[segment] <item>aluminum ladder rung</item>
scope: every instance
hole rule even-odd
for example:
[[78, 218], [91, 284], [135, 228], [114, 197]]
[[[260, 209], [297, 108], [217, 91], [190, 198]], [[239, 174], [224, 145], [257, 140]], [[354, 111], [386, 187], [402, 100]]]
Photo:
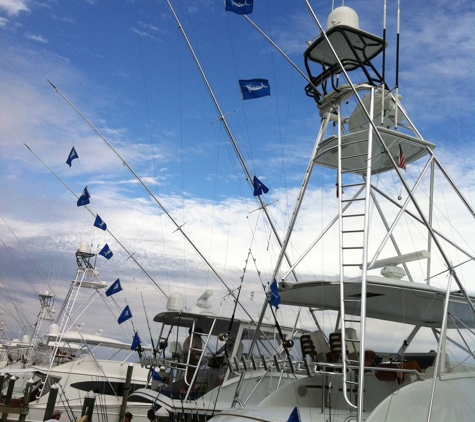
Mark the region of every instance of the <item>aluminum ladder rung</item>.
[[342, 218], [346, 218], [359, 217], [364, 217], [364, 214], [348, 214], [346, 215], [342, 215]]
[[352, 173], [363, 170], [367, 170], [367, 168], [365, 167], [361, 167], [363, 168], [359, 168], [347, 170], [342, 170], [341, 173], [344, 174], [348, 173]]
[[353, 183], [355, 184], [342, 185], [342, 189], [343, 188], [358, 187], [363, 186], [366, 184], [364, 183]]
[[348, 233], [361, 233], [365, 231], [363, 230], [343, 230], [342, 232], [343, 234]]
[[350, 250], [363, 249], [362, 245], [361, 247], [359, 246], [352, 246], [350, 247], [342, 247], [342, 250]]
[[365, 201], [366, 198], [362, 197], [364, 198], [359, 198], [347, 199], [343, 200], [342, 198], [341, 202], [348, 202], [361, 201]]

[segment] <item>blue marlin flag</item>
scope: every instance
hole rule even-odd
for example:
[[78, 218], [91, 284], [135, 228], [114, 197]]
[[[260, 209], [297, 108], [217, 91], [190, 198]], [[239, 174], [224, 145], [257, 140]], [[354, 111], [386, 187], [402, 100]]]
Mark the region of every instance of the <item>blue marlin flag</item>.
[[138, 331], [136, 331], [134, 335], [133, 340], [131, 346], [131, 350], [137, 350], [137, 349], [141, 344], [141, 343], [140, 339], [138, 335]]
[[113, 253], [110, 249], [107, 243], [106, 243], [99, 253], [99, 255], [103, 256], [104, 257], [108, 260], [113, 256]]
[[118, 319], [118, 323], [121, 324], [131, 318], [132, 318], [132, 314], [128, 305], [124, 308]]
[[96, 215], [96, 220], [95, 218], [94, 226], [99, 228], [105, 231], [106, 229], [107, 231], [107, 224], [103, 221], [99, 215]]
[[67, 160], [66, 163], [71, 167], [73, 159], [74, 160], [79, 158], [77, 153], [74, 147], [74, 145], [71, 150]]
[[301, 422], [300, 414], [299, 413], [297, 405], [293, 410], [287, 422]]
[[253, 99], [265, 96], [270, 95], [270, 86], [268, 80], [264, 79], [253, 79], [249, 80], [239, 80], [239, 84], [243, 100]]
[[225, 0], [225, 10], [227, 11], [231, 11], [237, 14], [248, 14], [252, 13], [253, 7], [253, 0]]
[[154, 368], [150, 368], [151, 370], [151, 372], [153, 380], [158, 381], [163, 381], [162, 377], [159, 374]]
[[91, 196], [88, 190], [87, 185], [84, 189], [77, 202], [77, 206], [83, 206], [89, 204]]
[[120, 279], [117, 279], [106, 291], [105, 293], [107, 297], [119, 292], [122, 291], [122, 288], [120, 283]]
[[254, 196], [258, 196], [262, 195], [262, 193], [266, 194], [269, 190], [269, 188], [262, 183], [255, 175], [253, 178], [253, 184], [254, 190], [253, 194]]
[[279, 304], [280, 304], [281, 298], [278, 292], [278, 289], [276, 280], [275, 278], [270, 287], [270, 292], [269, 303], [273, 306], [277, 308], [278, 308]]

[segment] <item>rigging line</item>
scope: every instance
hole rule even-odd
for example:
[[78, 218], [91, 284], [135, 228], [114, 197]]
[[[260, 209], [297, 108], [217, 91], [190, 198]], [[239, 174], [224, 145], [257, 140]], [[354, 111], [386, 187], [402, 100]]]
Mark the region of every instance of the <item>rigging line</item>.
[[[50, 290], [54, 290], [52, 288], [41, 271], [36, 262], [31, 256], [25, 247], [17, 236], [9, 225], [4, 218], [0, 215], [0, 217], [12, 233], [15, 238], [19, 243], [22, 248], [28, 257], [30, 261], [35, 267], [47, 286]], [[36, 295], [38, 293], [20, 266], [21, 273], [22, 272], [32, 287]], [[19, 267], [19, 263], [15, 260], [15, 261]]]
[[[167, 299], [168, 296], [146, 270], [142, 266], [137, 260], [134, 255], [134, 253], [130, 253], [128, 250], [109, 229], [105, 229], [112, 237], [122, 248], [127, 254], [131, 258], [150, 280], [162, 293]], [[30, 151], [56, 178], [77, 198], [78, 197], [74, 192], [54, 171], [33, 151], [28, 145], [24, 143], [24, 144]], [[96, 215], [90, 209], [87, 205], [84, 205], [84, 208], [88, 210], [91, 215], [95, 217]], [[97, 254], [96, 257], [97, 260]]]
[[304, 77], [304, 78], [321, 97], [324, 97], [313, 83], [300, 69], [274, 42], [249, 18], [246, 14], [242, 15], [245, 17], [248, 22], [252, 24], [257, 31], [266, 38], [273, 47], [277, 49], [277, 50], [294, 68], [300, 75]]
[[[168, 217], [175, 226], [183, 235], [190, 245], [226, 288], [235, 299], [234, 294], [230, 288], [223, 279], [217, 272], [211, 264], [182, 229], [171, 215], [143, 181], [127, 163], [107, 140], [67, 98], [48, 80], [50, 84], [63, 99], [78, 113], [111, 149], [134, 176]], [[71, 189], [47, 166], [54, 175], [77, 197]], [[142, 268], [131, 254], [119, 243], [133, 260]], [[244, 311], [254, 323], [254, 318], [249, 314], [245, 308], [241, 305]], [[168, 297], [149, 275], [150, 280], [151, 279], [167, 298]], [[30, 151], [39, 159], [39, 157], [25, 144]], [[87, 206], [83, 206], [88, 210]], [[108, 229], [107, 231], [112, 235]], [[45, 166], [47, 165], [42, 161]]]
[[[221, 121], [232, 144], [236, 154], [246, 175], [248, 181], [252, 190], [254, 189], [251, 175], [235, 139], [227, 122], [226, 117], [223, 113], [216, 98], [209, 82], [200, 63], [184, 30], [171, 4], [170, 0], [167, 0], [169, 7], [188, 46], [205, 84], [212, 99]], [[282, 247], [282, 242], [263, 200], [259, 194], [257, 198], [261, 205], [265, 213], [274, 234], [278, 242], [280, 247]], [[287, 254], [285, 253], [285, 257], [290, 267], [292, 267], [290, 260]], [[292, 274], [297, 282], [297, 276], [293, 271]]]

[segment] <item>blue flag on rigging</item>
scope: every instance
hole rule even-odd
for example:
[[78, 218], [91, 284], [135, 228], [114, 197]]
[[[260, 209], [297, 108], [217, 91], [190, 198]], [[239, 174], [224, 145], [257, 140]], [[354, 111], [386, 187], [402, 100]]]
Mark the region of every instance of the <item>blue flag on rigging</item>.
[[163, 381], [162, 377], [159, 374], [154, 368], [150, 368], [153, 380], [158, 381]]
[[263, 192], [264, 194], [268, 193], [269, 189], [269, 188], [262, 183], [255, 175], [253, 178], [253, 184], [254, 190], [253, 195], [256, 196], [260, 196]]
[[267, 79], [252, 79], [250, 80], [239, 80], [239, 84], [243, 100], [253, 99], [265, 96], [270, 95], [270, 86]]
[[120, 282], [120, 279], [117, 279], [106, 291], [105, 293], [108, 298], [110, 296], [121, 291], [122, 289]]
[[237, 14], [248, 14], [252, 13], [253, 7], [253, 0], [225, 0], [225, 10], [227, 11], [231, 11]]
[[107, 243], [106, 243], [99, 253], [99, 255], [103, 256], [104, 257], [109, 260], [113, 256], [113, 252], [110, 249]]
[[74, 145], [71, 150], [67, 160], [66, 162], [71, 168], [72, 162], [73, 160], [79, 158], [77, 153], [74, 147]]
[[90, 203], [90, 200], [91, 196], [88, 190], [87, 185], [78, 199], [77, 203], [77, 207], [86, 205]]
[[276, 280], [274, 279], [275, 280], [271, 283], [270, 290], [269, 303], [273, 306], [277, 308], [279, 306], [281, 299], [279, 294]]
[[106, 229], [107, 231], [107, 225], [101, 218], [97, 213], [96, 218], [94, 224], [94, 226], [99, 228], [105, 231]]
[[287, 422], [301, 422], [300, 413], [299, 415], [298, 407], [296, 406], [291, 413], [289, 418]]
[[124, 308], [118, 319], [118, 323], [121, 324], [127, 320], [131, 318], [132, 318], [132, 314], [128, 305]]
[[131, 346], [131, 350], [137, 350], [137, 349], [141, 344], [141, 343], [140, 339], [138, 335], [138, 331], [136, 331], [134, 335], [133, 340]]

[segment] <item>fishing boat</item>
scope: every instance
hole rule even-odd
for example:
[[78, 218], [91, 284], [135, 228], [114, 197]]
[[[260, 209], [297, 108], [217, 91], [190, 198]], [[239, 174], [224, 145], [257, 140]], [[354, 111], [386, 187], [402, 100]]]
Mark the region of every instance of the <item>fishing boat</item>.
[[[304, 360], [294, 366], [295, 372], [306, 375], [274, 391], [256, 405], [236, 404], [213, 418], [217, 422], [240, 421], [369, 421], [471, 421], [475, 412], [473, 393], [475, 387], [474, 342], [475, 314], [475, 294], [468, 292], [465, 278], [473, 271], [473, 238], [462, 239], [473, 225], [474, 210], [434, 154], [435, 145], [421, 136], [402, 105], [398, 88], [389, 89], [385, 78], [386, 39], [366, 32], [359, 28], [358, 14], [347, 6], [334, 9], [328, 18], [325, 31], [307, 2], [321, 33], [303, 53], [309, 80], [304, 92], [315, 101], [321, 118], [321, 125], [284, 243], [284, 250], [299, 226], [299, 213], [315, 167], [328, 179], [337, 177], [334, 204], [320, 208], [329, 222], [289, 270], [283, 269], [279, 285], [280, 305], [306, 307], [315, 318], [316, 329], [298, 340]], [[287, 278], [303, 262], [314, 262], [325, 268], [327, 274], [297, 283]], [[463, 210], [462, 225], [457, 231], [457, 222], [450, 218], [450, 210]], [[281, 269], [281, 258], [275, 267]]]
[[[197, 300], [197, 306], [187, 311], [182, 310], [184, 301], [180, 293], [173, 293], [169, 298], [166, 311], [156, 315], [154, 321], [161, 324], [159, 332], [158, 352], [152, 357], [143, 357], [141, 361], [143, 366], [156, 368], [156, 376], [150, 387], [137, 390], [129, 396], [128, 402], [146, 401], [157, 417], [162, 417], [166, 420], [206, 420], [235, 403], [257, 404], [271, 391], [281, 388], [294, 380], [298, 377], [292, 369], [293, 362], [299, 360], [300, 356], [286, 356], [282, 344], [282, 336], [287, 341], [306, 333], [298, 328], [281, 326], [277, 329], [275, 324], [263, 323], [256, 334], [256, 322], [238, 318], [215, 315], [211, 310], [208, 301], [213, 292], [209, 289]], [[254, 336], [257, 340], [254, 354], [248, 353]], [[195, 342], [192, 337], [200, 338]]]
[[[17, 393], [12, 396], [12, 407], [21, 406], [27, 382], [33, 382], [29, 399], [27, 421], [42, 421], [47, 415], [47, 409], [52, 406], [66, 414], [72, 420], [77, 420], [84, 415], [86, 398], [92, 399], [93, 409], [88, 409], [88, 414], [106, 415], [109, 421], [122, 421], [126, 410], [131, 412], [138, 421], [146, 421], [149, 406], [142, 403], [131, 403], [126, 407], [124, 393], [147, 386], [150, 379], [150, 370], [137, 362], [133, 363], [126, 360], [137, 352], [131, 348], [131, 344], [102, 336], [102, 329], [93, 334], [82, 332], [77, 320], [88, 308], [95, 298], [104, 296], [108, 284], [101, 280], [98, 269], [90, 262], [97, 255], [89, 251], [88, 244], [82, 243], [76, 253], [77, 269], [75, 278], [71, 283], [60, 314], [56, 323], [50, 325], [43, 344], [38, 344], [33, 348], [28, 338], [23, 340], [25, 352], [22, 366], [11, 364], [2, 369], [4, 393], [6, 393], [11, 378], [16, 377], [15, 386]], [[81, 293], [85, 290], [95, 292], [84, 303], [80, 303]], [[96, 358], [97, 347], [103, 356], [112, 350], [110, 358]], [[113, 359], [121, 351], [128, 354], [124, 360]], [[149, 347], [143, 346], [140, 351], [147, 351]], [[31, 358], [27, 360], [26, 356], [30, 349]]]

